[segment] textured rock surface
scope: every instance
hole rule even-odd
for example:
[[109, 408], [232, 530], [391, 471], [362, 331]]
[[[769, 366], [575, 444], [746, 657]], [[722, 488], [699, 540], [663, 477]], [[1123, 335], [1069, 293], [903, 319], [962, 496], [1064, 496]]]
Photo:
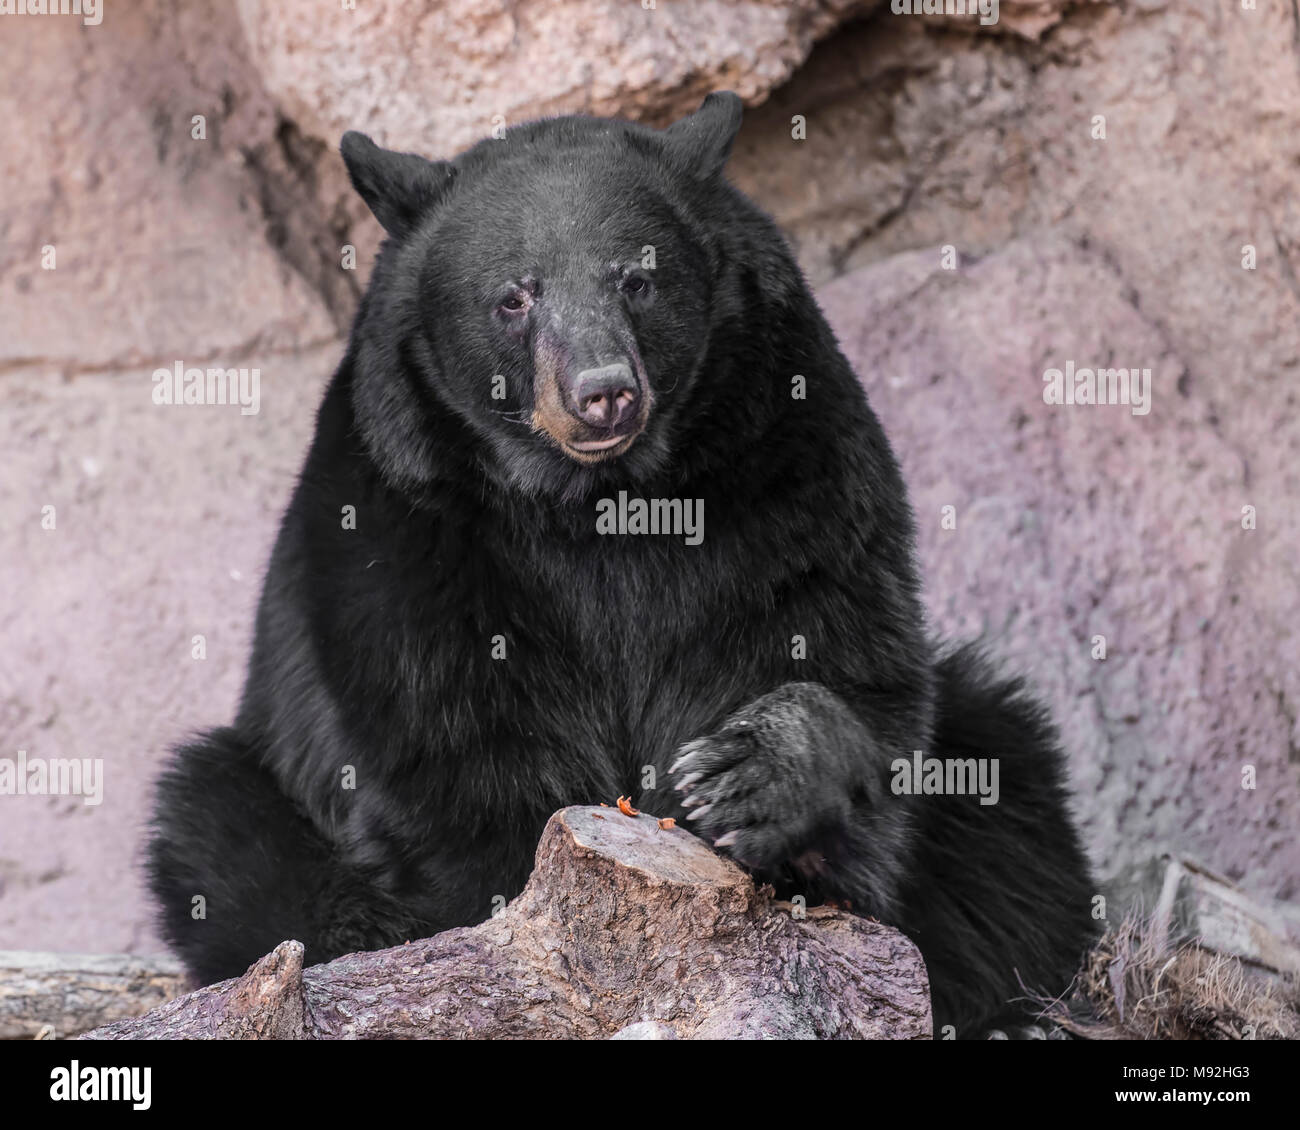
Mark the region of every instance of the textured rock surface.
[[[309, 281], [277, 250], [273, 196], [286, 164], [275, 112], [246, 57], [241, 29], [230, 7], [146, 2], [112, 7], [97, 28], [63, 17], [8, 17], [0, 43], [0, 162], [4, 187], [0, 202], [0, 372], [32, 364], [50, 377], [117, 368], [134, 363], [217, 360], [230, 366], [259, 351], [301, 347], [337, 332]], [[308, 195], [299, 193], [298, 209], [314, 221], [314, 239], [328, 228]], [[205, 140], [193, 140], [193, 115], [204, 115]], [[42, 269], [44, 247], [54, 247], [55, 269]]]
[[789, 78], [816, 40], [850, 15], [871, 9], [881, 0], [698, 0], [692, 3], [590, 5], [578, 0], [529, 5], [473, 0], [452, 4], [427, 4], [411, 0], [371, 0], [350, 10], [306, 0], [237, 0], [264, 83], [287, 115], [307, 133], [334, 139], [350, 128], [379, 131], [390, 145], [447, 157], [488, 135], [498, 122], [508, 124], [556, 113], [618, 114], [665, 123], [691, 110], [713, 89], [730, 89], [755, 102]]
[[[505, 118], [576, 109], [670, 118], [715, 85], [739, 86], [757, 103], [839, 18], [871, 12], [813, 47], [809, 60], [746, 118], [731, 172], [790, 232], [832, 316], [904, 461], [920, 519], [928, 596], [938, 627], [961, 635], [981, 629], [1045, 690], [1066, 733], [1090, 845], [1105, 874], [1165, 847], [1201, 861], [1259, 894], [1300, 897], [1300, 664], [1297, 660], [1300, 320], [1300, 38], [1295, 5], [1153, 0], [1125, 4], [1003, 1], [999, 25], [891, 15], [887, 4], [625, 6], [596, 20], [567, 7], [467, 5], [406, 22], [398, 5], [364, 4], [345, 16], [328, 6], [142, 3], [112, 6], [98, 29], [59, 18], [10, 20], [0, 41], [0, 450], [0, 755], [104, 757], [106, 799], [0, 798], [0, 948], [154, 951], [136, 867], [150, 781], [166, 746], [189, 730], [228, 719], [237, 696], [261, 570], [372, 249], [376, 230], [349, 195], [333, 146], [345, 125], [369, 129], [386, 142], [450, 152]], [[1044, 406], [1040, 374], [1048, 365], [1109, 358], [1154, 369], [1152, 413]], [[262, 368], [262, 413], [153, 407], [149, 372], [176, 359]], [[359, 270], [340, 269], [341, 245], [357, 245]], [[940, 270], [941, 246], [955, 247], [962, 269]], [[940, 505], [957, 506], [958, 529], [939, 528]], [[192, 114], [207, 115], [208, 140], [190, 139]], [[1109, 659], [1091, 659], [1092, 635], [1107, 635]], [[1258, 508], [1258, 529], [1241, 530], [1241, 506]], [[57, 247], [57, 270], [39, 269], [44, 244]], [[57, 506], [58, 531], [40, 528], [45, 504]], [[191, 659], [193, 635], [207, 636], [207, 660]], [[1245, 763], [1257, 768], [1258, 789], [1240, 789]], [[1258, 270], [1241, 269], [1244, 244], [1257, 248]], [[793, 115], [807, 118], [807, 140], [792, 140]], [[1092, 138], [1095, 114], [1106, 115], [1106, 141]]]
[[651, 815], [627, 816], [612, 808], [573, 807], [553, 815], [540, 839], [534, 872], [520, 896], [487, 922], [375, 953], [349, 955], [304, 971], [302, 945], [288, 940], [253, 966], [244, 977], [199, 990], [136, 1019], [118, 1021], [87, 1034], [87, 1038], [472, 1038], [927, 1039], [931, 1031], [927, 976], [918, 950], [898, 931], [830, 908], [817, 908], [796, 920], [789, 904], [772, 903], [744, 872], [681, 828], [662, 829]]
[[[20, 370], [4, 376], [0, 444], [6, 456], [0, 475], [0, 639], [0, 756], [103, 758], [104, 802], [92, 807], [76, 796], [0, 796], [0, 946], [8, 948], [147, 953], [158, 951], [137, 869], [152, 780], [165, 750], [185, 734], [233, 714], [241, 683], [261, 577], [282, 509], [299, 469], [325, 381], [339, 358], [336, 344], [291, 355], [262, 352], [261, 412], [245, 417], [234, 407], [154, 407], [149, 370], [141, 368], [55, 379], [47, 369]], [[56, 529], [42, 529], [42, 507], [55, 506]], [[194, 636], [206, 637], [206, 659], [193, 659]]]
[[[1300, 693], [1300, 643], [1292, 626], [1300, 614], [1300, 536], [1292, 519], [1297, 482], [1295, 395], [1270, 379], [1244, 386], [1232, 409], [1257, 421], [1252, 450], [1243, 452], [1208, 419], [1215, 408], [1186, 376], [1198, 364], [1132, 301], [1130, 287], [1105, 252], [1058, 234], [1017, 240], [960, 271], [942, 270], [940, 248], [896, 257], [838, 280], [820, 292], [824, 306], [900, 454], [919, 522], [926, 589], [934, 623], [945, 636], [986, 635], [992, 647], [1046, 695], [1065, 736], [1088, 844], [1104, 875], [1170, 843], [1262, 894], [1292, 897], [1300, 867], [1298, 751], [1293, 715]], [[1152, 411], [1136, 417], [1125, 406], [1049, 406], [1043, 402], [1043, 370], [1071, 359], [1153, 369]], [[1242, 529], [1241, 506], [1257, 507], [1258, 529]], [[941, 527], [943, 506], [956, 507], [956, 530]], [[1257, 788], [1241, 787], [1246, 765], [1255, 767]], [[1097, 635], [1106, 637], [1106, 659], [1092, 658]]]

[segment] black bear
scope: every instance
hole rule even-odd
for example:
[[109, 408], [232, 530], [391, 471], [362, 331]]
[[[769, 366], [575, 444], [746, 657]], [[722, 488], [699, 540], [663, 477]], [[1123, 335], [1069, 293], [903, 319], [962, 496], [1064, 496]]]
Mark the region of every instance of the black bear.
[[[1026, 991], [1063, 991], [1090, 939], [1092, 883], [1067, 807], [1062, 756], [1043, 710], [969, 648], [940, 649], [927, 637], [914, 558], [914, 523], [899, 470], [881, 428], [777, 228], [722, 175], [742, 113], [735, 95], [711, 94], [697, 112], [667, 128], [574, 116], [520, 125], [446, 163], [383, 150], [354, 132], [341, 145], [352, 182], [388, 233], [269, 563], [244, 695], [235, 722], [179, 749], [160, 782], [148, 864], [166, 938], [202, 982], [233, 976], [285, 938], [301, 939], [312, 962], [478, 922], [524, 885], [543, 823], [558, 808], [631, 794], [640, 808], [684, 822], [787, 896], [834, 901], [901, 927], [918, 943], [931, 974], [935, 1023], [969, 1037], [1020, 1012]], [[942, 766], [997, 771], [995, 796], [944, 785]], [[941, 764], [937, 791], [915, 788], [921, 756]]]

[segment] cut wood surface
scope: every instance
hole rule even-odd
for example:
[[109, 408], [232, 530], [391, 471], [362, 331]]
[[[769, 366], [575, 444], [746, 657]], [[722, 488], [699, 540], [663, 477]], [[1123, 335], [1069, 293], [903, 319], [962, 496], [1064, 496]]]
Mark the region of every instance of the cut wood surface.
[[348, 955], [304, 970], [302, 945], [289, 939], [239, 977], [179, 997], [137, 1018], [115, 1020], [83, 1038], [333, 1039], [338, 1038], [929, 1038], [931, 1030], [927, 977], [918, 950], [897, 930], [832, 908], [798, 909], [775, 901], [736, 865], [681, 828], [661, 828], [653, 816], [626, 816], [614, 808], [574, 807], [555, 813], [542, 833], [533, 874], [520, 896], [481, 926], [455, 929], [383, 951]]

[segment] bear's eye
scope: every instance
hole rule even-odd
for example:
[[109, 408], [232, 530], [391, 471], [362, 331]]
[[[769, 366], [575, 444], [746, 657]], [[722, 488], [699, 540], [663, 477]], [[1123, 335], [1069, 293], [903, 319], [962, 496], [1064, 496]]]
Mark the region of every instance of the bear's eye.
[[626, 295], [646, 295], [651, 288], [650, 280], [641, 274], [627, 275], [620, 284], [620, 288]]
[[500, 302], [498, 309], [508, 314], [517, 314], [526, 310], [531, 304], [532, 298], [526, 291], [513, 291]]

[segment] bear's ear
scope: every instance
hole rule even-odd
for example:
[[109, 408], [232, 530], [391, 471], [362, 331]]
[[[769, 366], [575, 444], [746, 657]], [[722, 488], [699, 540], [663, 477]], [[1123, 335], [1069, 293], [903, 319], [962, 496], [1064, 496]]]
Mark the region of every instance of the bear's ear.
[[739, 96], [731, 92], [716, 92], [708, 95], [696, 112], [668, 127], [664, 132], [670, 151], [678, 155], [685, 168], [702, 177], [711, 177], [720, 173], [729, 155], [742, 120], [743, 104]]
[[449, 162], [434, 162], [414, 154], [394, 152], [377, 146], [367, 135], [349, 130], [342, 137], [340, 149], [353, 186], [388, 233], [396, 237], [409, 230], [424, 212], [440, 199], [455, 173]]

